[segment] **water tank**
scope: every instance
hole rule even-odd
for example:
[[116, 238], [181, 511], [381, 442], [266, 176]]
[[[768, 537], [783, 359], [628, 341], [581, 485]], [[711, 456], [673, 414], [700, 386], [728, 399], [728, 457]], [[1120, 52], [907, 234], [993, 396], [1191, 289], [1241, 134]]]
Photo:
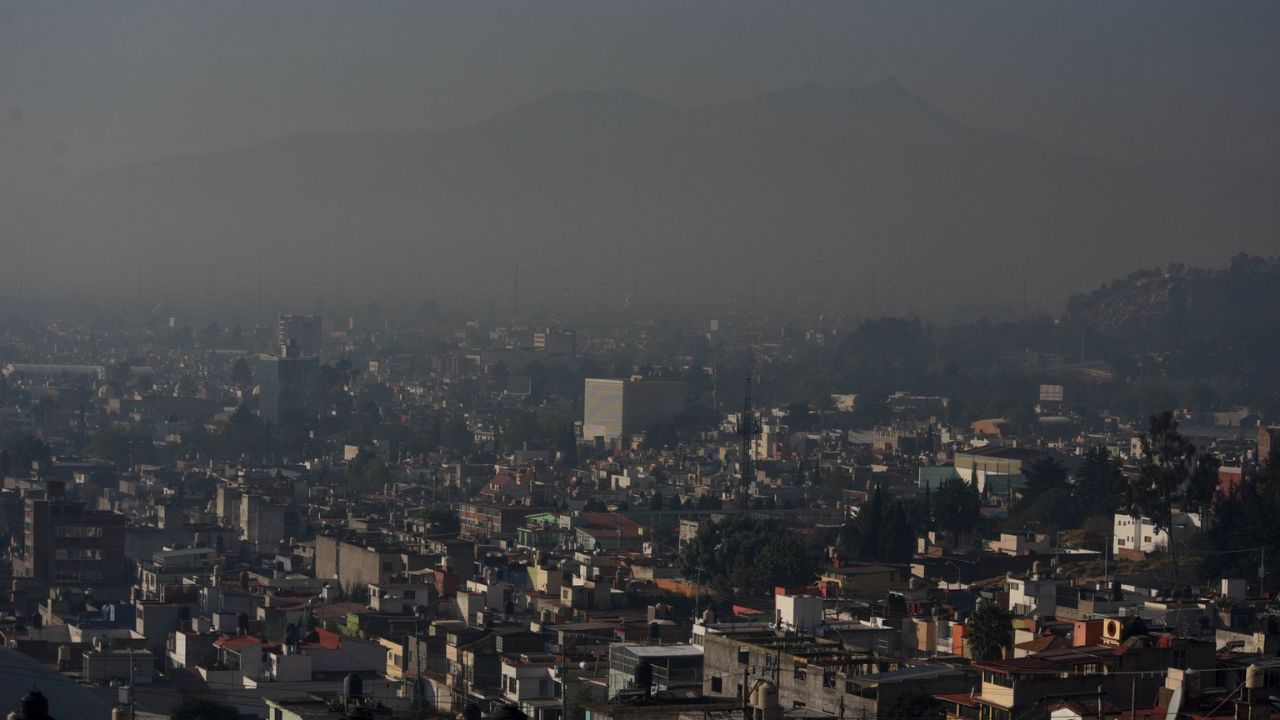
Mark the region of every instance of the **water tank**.
[[1265, 673], [1255, 664], [1250, 664], [1246, 670], [1246, 687], [1251, 690], [1264, 687], [1265, 683]]
[[750, 700], [750, 704], [753, 708], [762, 709], [774, 708], [779, 706], [778, 691], [775, 685], [769, 681], [764, 681], [759, 683], [751, 695]]
[[635, 677], [635, 687], [643, 690], [647, 696], [651, 689], [653, 682], [653, 668], [651, 663], [647, 660], [643, 660], [636, 666]]
[[520, 710], [518, 705], [512, 704], [506, 704], [496, 709], [484, 717], [490, 720], [527, 720], [527, 716], [524, 712]]
[[358, 676], [353, 673], [347, 675], [343, 681], [343, 694], [347, 701], [358, 700], [363, 700], [363, 680]]
[[48, 720], [49, 716], [49, 703], [47, 698], [39, 691], [33, 689], [23, 696], [20, 703], [22, 716], [28, 720]]

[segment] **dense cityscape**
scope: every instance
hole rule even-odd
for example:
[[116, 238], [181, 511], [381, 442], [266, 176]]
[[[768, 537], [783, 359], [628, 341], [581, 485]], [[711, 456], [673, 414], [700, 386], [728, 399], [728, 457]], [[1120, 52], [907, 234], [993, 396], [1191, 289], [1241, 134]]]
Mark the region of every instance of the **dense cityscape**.
[[181, 317], [156, 308], [47, 320], [29, 306], [0, 320], [3, 492], [5, 682], [32, 687], [64, 717], [130, 712], [135, 717], [527, 717], [531, 718], [822, 717], [903, 720], [1129, 717], [1269, 717], [1280, 625], [1269, 566], [1280, 556], [1280, 477], [1273, 313], [1249, 319], [1260, 342], [1223, 357], [1235, 374], [1194, 354], [1213, 332], [1184, 317], [1184, 309], [1275, 295], [1280, 262], [1241, 256], [1226, 270], [1144, 270], [1071, 302], [1067, 313], [947, 326], [887, 316], [820, 324], [774, 323], [766, 312], [673, 322], [650, 316], [638, 302], [623, 320], [584, 330], [514, 318], [482, 321], [430, 302], [401, 307], [372, 304], [342, 317], [280, 312], [274, 319]]
[[20, 720], [1280, 720], [1280, 3], [1273, 0], [810, 0], [270, 0], [0, 0], [0, 718]]

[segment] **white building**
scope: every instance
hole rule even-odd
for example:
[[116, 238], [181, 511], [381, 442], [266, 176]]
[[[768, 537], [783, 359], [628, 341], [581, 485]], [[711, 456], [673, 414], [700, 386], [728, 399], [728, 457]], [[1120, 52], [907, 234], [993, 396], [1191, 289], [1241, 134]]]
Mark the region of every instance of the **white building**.
[[824, 622], [823, 600], [821, 596], [810, 594], [793, 594], [779, 587], [780, 592], [775, 593], [775, 621], [779, 628], [789, 631], [808, 633], [812, 633]]
[[1057, 590], [1058, 583], [1051, 579], [1041, 579], [1036, 574], [1028, 578], [1007, 577], [1006, 582], [1006, 589], [1009, 595], [1009, 610], [1018, 616], [1027, 616], [1052, 617], [1056, 612]]
[[[1113, 520], [1113, 555], [1133, 557], [1167, 548], [1169, 543], [1169, 534], [1155, 527], [1151, 520], [1145, 517], [1116, 513]], [[1205, 528], [1201, 514], [1175, 511], [1172, 516], [1173, 536], [1177, 542], [1183, 542], [1197, 534]]]
[[642, 432], [657, 424], [670, 421], [685, 410], [687, 388], [684, 382], [637, 379], [622, 380], [587, 378], [584, 384], [583, 438], [588, 440], [599, 437], [606, 441]]

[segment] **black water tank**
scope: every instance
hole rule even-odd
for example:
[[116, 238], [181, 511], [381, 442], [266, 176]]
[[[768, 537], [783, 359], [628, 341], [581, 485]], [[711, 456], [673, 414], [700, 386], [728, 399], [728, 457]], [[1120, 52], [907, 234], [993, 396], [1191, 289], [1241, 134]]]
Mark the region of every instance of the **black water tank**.
[[512, 704], [507, 704], [502, 706], [485, 716], [489, 720], [528, 720], [527, 714], [520, 710], [518, 705]]
[[644, 690], [647, 695], [650, 692], [653, 681], [653, 668], [651, 663], [647, 660], [643, 660], [636, 666], [635, 680], [635, 684], [637, 688]]
[[359, 700], [363, 699], [363, 682], [361, 678], [354, 674], [349, 674], [344, 678], [343, 685], [343, 693], [347, 700]]
[[48, 720], [49, 716], [49, 704], [48, 700], [41, 692], [33, 689], [22, 698], [20, 703], [22, 716], [27, 720]]

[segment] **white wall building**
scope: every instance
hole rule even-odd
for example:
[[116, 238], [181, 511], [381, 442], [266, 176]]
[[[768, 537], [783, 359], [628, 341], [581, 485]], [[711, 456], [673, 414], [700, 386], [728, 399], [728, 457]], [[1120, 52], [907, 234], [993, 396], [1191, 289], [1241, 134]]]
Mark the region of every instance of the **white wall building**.
[[[1115, 513], [1113, 520], [1113, 554], [1117, 556], [1132, 556], [1154, 552], [1169, 547], [1169, 533], [1157, 528], [1149, 518], [1119, 513]], [[1199, 533], [1205, 527], [1201, 514], [1175, 511], [1172, 517], [1173, 535], [1177, 542], [1182, 542]]]

